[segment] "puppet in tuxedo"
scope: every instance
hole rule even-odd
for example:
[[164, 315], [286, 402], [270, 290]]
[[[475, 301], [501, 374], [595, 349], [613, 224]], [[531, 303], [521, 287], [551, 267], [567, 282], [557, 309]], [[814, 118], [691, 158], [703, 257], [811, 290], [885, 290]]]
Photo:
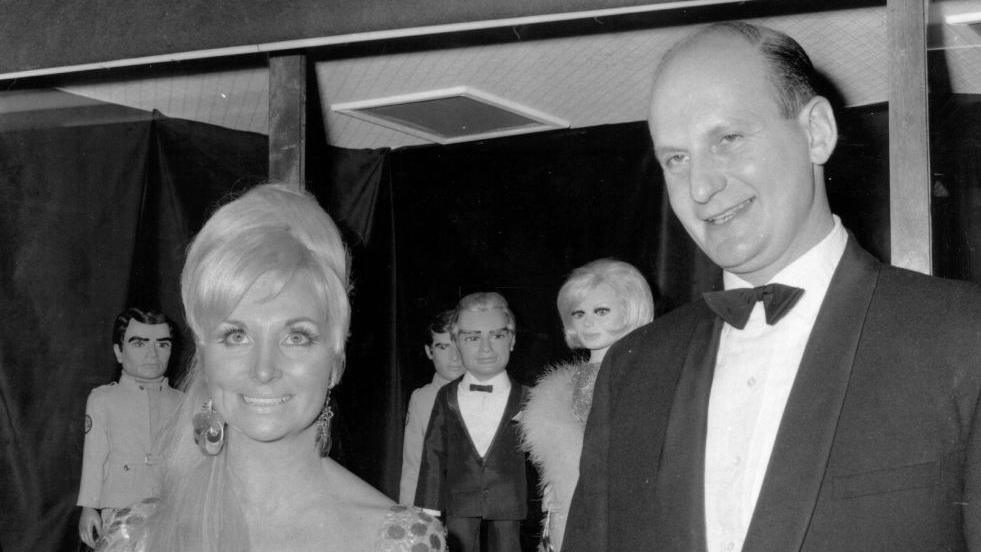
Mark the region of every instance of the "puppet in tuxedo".
[[648, 550], [688, 552], [834, 552], [880, 550], [956, 551], [981, 549], [981, 296], [974, 285], [936, 279], [881, 264], [862, 249], [828, 208], [823, 169], [838, 139], [835, 118], [829, 102], [815, 92], [813, 66], [801, 47], [783, 32], [741, 23], [724, 23], [705, 28], [672, 48], [655, 73], [649, 123], [673, 210], [700, 248], [724, 270], [725, 292], [715, 292], [659, 318], [622, 339], [607, 353], [595, 390], [565, 542], [565, 552]]
[[467, 295], [458, 304], [452, 330], [466, 372], [463, 376], [442, 387], [437, 394], [425, 439], [415, 501], [415, 505], [441, 513], [447, 529], [449, 549], [454, 552], [520, 552], [520, 524], [527, 514], [527, 489], [524, 453], [520, 450], [517, 425], [514, 419], [523, 403], [525, 390], [508, 376], [506, 368], [515, 340], [514, 318], [502, 296], [491, 292]]

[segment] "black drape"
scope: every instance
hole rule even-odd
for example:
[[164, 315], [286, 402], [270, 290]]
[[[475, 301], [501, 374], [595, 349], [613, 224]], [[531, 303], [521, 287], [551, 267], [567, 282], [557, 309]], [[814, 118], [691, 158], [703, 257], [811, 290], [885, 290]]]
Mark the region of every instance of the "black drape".
[[[668, 304], [682, 303], [691, 293], [686, 284], [691, 280], [692, 264], [664, 266], [661, 261], [694, 257], [693, 246], [667, 213], [660, 171], [652, 159], [649, 135], [644, 122], [564, 131], [445, 147], [421, 147], [394, 152], [391, 161], [395, 202], [396, 262], [399, 273], [398, 283], [404, 303], [398, 317], [403, 357], [420, 359], [428, 318], [466, 293], [481, 290], [498, 290], [509, 300], [518, 320], [518, 335], [509, 370], [523, 383], [531, 383], [546, 363], [568, 356], [555, 306], [556, 292], [571, 269], [599, 257], [616, 257], [636, 265], [653, 284], [667, 283], [658, 298]], [[431, 377], [432, 369], [427, 362], [416, 362], [412, 372], [402, 376], [419, 386]], [[663, 249], [674, 246], [683, 251], [675, 255], [665, 255]]]
[[306, 185], [340, 226], [351, 255], [351, 287], [352, 319], [346, 351], [346, 369], [340, 384], [335, 390], [336, 412], [332, 456], [353, 472], [390, 496], [397, 497], [398, 477], [394, 472], [400, 464], [402, 427], [400, 421], [404, 407], [401, 401], [400, 361], [396, 356], [396, 268], [392, 260], [395, 245], [391, 223], [392, 202], [390, 181], [385, 167], [388, 150], [351, 150], [326, 146], [325, 152], [318, 160], [320, 164], [312, 173], [317, 176]]
[[[111, 350], [111, 324], [115, 315], [133, 301], [162, 307], [181, 324], [178, 283], [185, 247], [218, 198], [265, 175], [266, 139], [260, 135], [231, 131], [197, 123], [132, 115], [110, 117], [117, 122], [89, 124], [92, 108], [60, 111], [57, 123], [64, 126], [0, 131], [0, 362], [0, 438], [3, 448], [0, 464], [0, 541], [5, 550], [74, 550], [77, 545], [77, 493], [81, 462], [85, 400], [91, 388], [113, 381], [119, 374]], [[181, 369], [180, 355], [172, 355], [171, 377]]]
[[0, 421], [3, 455], [0, 461], [0, 539], [5, 550], [72, 550], [78, 533], [70, 530], [78, 515], [74, 506], [79, 478], [85, 401], [89, 389], [114, 379], [116, 370], [111, 351], [111, 321], [125, 304], [141, 205], [143, 176], [146, 171], [149, 124], [141, 122], [0, 133], [0, 319], [0, 395], [3, 411]]

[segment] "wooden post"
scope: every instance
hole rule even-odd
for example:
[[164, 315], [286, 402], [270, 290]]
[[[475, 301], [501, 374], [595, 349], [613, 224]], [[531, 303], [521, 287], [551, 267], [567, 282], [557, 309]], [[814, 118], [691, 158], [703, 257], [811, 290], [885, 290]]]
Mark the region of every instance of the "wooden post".
[[928, 274], [932, 273], [931, 179], [928, 122], [926, 51], [926, 19], [925, 0], [887, 0], [887, 24], [890, 78], [889, 119], [890, 213], [891, 264]]
[[307, 113], [306, 106], [307, 82], [306, 60], [304, 55], [271, 55], [269, 59], [269, 181], [293, 185], [301, 189], [305, 187], [306, 177], [305, 172]]

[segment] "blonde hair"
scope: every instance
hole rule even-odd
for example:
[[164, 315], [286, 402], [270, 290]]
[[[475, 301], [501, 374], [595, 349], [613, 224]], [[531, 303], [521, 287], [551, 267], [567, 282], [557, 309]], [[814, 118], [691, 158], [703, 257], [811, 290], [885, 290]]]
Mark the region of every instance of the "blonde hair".
[[184, 383], [185, 395], [177, 412], [171, 420], [162, 443], [164, 470], [159, 506], [146, 524], [148, 551], [192, 550], [204, 552], [248, 550], [248, 531], [230, 483], [234, 480], [226, 468], [226, 453], [207, 457], [193, 444], [192, 419], [209, 397], [202, 373], [200, 347], [223, 319], [227, 318], [259, 277], [274, 283], [271, 297], [278, 293], [294, 278], [305, 278], [312, 283], [325, 313], [325, 339], [332, 352], [332, 384], [336, 384], [343, 369], [345, 344], [350, 322], [348, 255], [336, 226], [310, 194], [279, 184], [267, 184], [256, 187], [216, 211], [191, 243], [181, 278], [181, 288], [187, 322], [193, 332], [198, 349]]
[[559, 291], [557, 299], [557, 307], [564, 329], [566, 344], [573, 349], [584, 347], [572, 324], [572, 310], [584, 299], [585, 295], [604, 283], [608, 285], [619, 300], [624, 310], [624, 325], [618, 330], [621, 336], [653, 320], [654, 313], [653, 296], [647, 281], [637, 269], [628, 263], [614, 259], [604, 258], [589, 263], [573, 270]]

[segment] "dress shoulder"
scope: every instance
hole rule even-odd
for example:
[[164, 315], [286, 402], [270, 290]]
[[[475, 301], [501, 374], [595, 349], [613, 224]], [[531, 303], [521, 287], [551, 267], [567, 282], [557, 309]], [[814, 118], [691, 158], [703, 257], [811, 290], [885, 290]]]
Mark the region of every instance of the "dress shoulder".
[[436, 518], [413, 506], [393, 505], [385, 516], [382, 526], [379, 530], [377, 552], [446, 552], [445, 531], [440, 521]]
[[145, 552], [144, 530], [147, 519], [157, 507], [159, 500], [155, 498], [149, 498], [130, 506], [116, 510], [105, 522], [102, 537], [96, 542], [95, 552]]
[[[389, 509], [377, 534], [376, 552], [446, 552], [445, 532], [441, 523], [438, 519], [415, 507], [396, 505]], [[144, 528], [146, 520], [155, 509], [158, 503], [158, 499], [148, 499], [129, 507], [118, 510], [107, 521], [105, 531], [96, 546], [96, 552], [145, 552]]]

